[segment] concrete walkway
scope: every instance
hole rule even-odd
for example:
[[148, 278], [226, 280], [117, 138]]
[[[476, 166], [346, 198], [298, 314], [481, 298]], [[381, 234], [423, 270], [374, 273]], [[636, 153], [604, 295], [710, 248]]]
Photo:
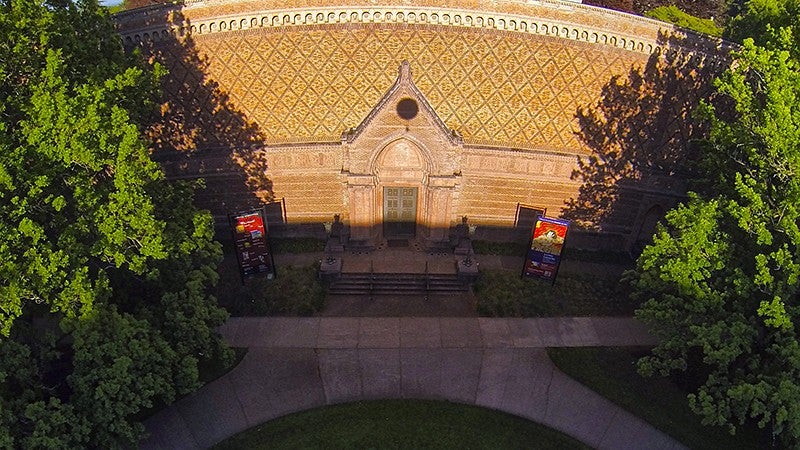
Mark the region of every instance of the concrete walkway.
[[457, 318], [241, 318], [229, 320], [220, 331], [230, 345], [249, 347], [247, 355], [234, 370], [150, 418], [145, 425], [151, 436], [141, 448], [168, 449], [192, 449], [208, 447], [240, 431], [290, 413], [326, 405], [368, 399], [405, 398], [440, 399], [506, 411], [565, 432], [597, 449], [683, 449], [679, 443], [560, 372], [547, 357], [545, 347], [646, 345], [654, 343], [642, 325], [630, 318], [551, 318], [527, 319]]

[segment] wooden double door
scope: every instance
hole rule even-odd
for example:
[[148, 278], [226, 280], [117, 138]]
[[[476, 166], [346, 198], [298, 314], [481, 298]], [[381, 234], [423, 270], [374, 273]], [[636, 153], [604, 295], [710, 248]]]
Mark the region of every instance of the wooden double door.
[[418, 188], [414, 187], [384, 187], [383, 196], [383, 223], [384, 237], [388, 239], [403, 238], [410, 238], [415, 236], [416, 232], [417, 204]]

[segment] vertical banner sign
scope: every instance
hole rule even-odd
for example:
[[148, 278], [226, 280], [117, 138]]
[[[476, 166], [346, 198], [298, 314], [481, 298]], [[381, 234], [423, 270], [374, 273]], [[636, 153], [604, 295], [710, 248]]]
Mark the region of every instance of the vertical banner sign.
[[263, 208], [234, 214], [230, 218], [240, 271], [243, 279], [249, 277], [261, 274], [266, 274], [267, 278], [272, 279], [275, 275], [274, 264], [267, 234], [267, 225]]
[[554, 283], [560, 263], [562, 250], [568, 230], [569, 221], [538, 217], [533, 228], [530, 246], [523, 270], [523, 276], [543, 279]]

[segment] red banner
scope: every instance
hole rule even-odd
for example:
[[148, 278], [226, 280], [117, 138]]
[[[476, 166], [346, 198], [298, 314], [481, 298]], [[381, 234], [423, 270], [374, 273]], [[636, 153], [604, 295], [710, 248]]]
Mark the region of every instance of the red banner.
[[238, 213], [231, 217], [231, 222], [233, 229], [233, 237], [237, 252], [237, 257], [243, 279], [244, 278], [260, 274], [266, 274], [268, 278], [274, 277], [274, 267], [267, 234], [267, 229], [263, 209], [253, 210], [253, 211]]
[[543, 279], [554, 282], [559, 268], [561, 256], [569, 225], [568, 221], [539, 217], [533, 228], [530, 247], [523, 270], [523, 276]]

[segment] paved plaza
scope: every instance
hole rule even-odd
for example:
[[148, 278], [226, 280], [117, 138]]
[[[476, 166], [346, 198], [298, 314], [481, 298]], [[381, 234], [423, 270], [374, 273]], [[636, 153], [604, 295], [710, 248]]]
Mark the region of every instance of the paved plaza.
[[151, 417], [145, 424], [151, 436], [141, 447], [148, 449], [204, 449], [238, 432], [286, 414], [332, 404], [371, 399], [402, 398], [439, 399], [501, 410], [553, 427], [598, 449], [683, 449], [679, 443], [560, 372], [547, 357], [546, 347], [649, 345], [654, 341], [643, 326], [631, 318], [539, 318], [535, 319], [372, 317], [324, 317], [316, 318], [232, 318], [220, 329], [229, 345], [250, 349], [240, 364], [229, 373]]

